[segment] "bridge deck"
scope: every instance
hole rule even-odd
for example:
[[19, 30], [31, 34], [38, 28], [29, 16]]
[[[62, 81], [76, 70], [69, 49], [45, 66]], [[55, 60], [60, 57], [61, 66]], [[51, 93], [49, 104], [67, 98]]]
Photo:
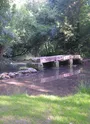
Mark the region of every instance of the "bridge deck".
[[81, 56], [79, 55], [58, 55], [56, 56], [48, 56], [42, 57], [38, 57], [31, 59], [35, 62], [40, 63], [44, 64], [42, 63], [53, 62], [60, 61], [64, 61], [72, 59], [77, 59], [82, 60]]

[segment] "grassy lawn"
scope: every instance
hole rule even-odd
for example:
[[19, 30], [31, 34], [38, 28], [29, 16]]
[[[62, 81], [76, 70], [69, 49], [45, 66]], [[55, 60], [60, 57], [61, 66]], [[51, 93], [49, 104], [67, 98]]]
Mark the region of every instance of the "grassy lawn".
[[80, 94], [73, 95], [75, 96], [63, 97], [64, 98], [53, 96], [43, 96], [45, 95], [39, 96], [30, 96], [26, 95], [12, 96], [0, 96], [0, 124], [90, 124], [90, 95], [88, 94], [78, 93]]

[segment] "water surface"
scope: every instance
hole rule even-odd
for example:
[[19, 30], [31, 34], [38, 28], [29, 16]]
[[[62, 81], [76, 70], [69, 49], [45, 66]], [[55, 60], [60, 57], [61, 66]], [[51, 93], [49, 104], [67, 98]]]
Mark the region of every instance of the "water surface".
[[9, 95], [24, 94], [35, 95], [46, 94], [53, 95], [64, 96], [74, 94], [77, 92], [78, 87], [80, 83], [84, 82], [89, 83], [90, 81], [90, 64], [87, 64], [89, 65], [73, 67], [73, 69], [70, 69], [70, 68], [66, 66], [65, 67], [61, 67], [58, 69], [54, 68], [52, 69], [48, 69], [43, 71], [37, 72], [39, 73], [34, 73], [27, 76], [21, 75], [23, 76], [14, 79], [4, 80], [0, 81], [0, 95]]

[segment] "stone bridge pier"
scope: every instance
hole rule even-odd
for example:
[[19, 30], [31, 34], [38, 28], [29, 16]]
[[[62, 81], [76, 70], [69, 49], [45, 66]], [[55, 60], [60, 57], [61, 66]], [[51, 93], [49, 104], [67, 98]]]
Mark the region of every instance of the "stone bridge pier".
[[72, 68], [74, 63], [77, 64], [81, 64], [82, 62], [82, 57], [79, 55], [58, 55], [56, 56], [47, 56], [49, 57], [45, 56], [46, 57], [40, 57], [32, 58], [28, 64], [30, 66], [39, 70], [42, 70], [47, 66], [51, 64], [53, 68], [54, 67], [59, 68], [60, 66], [60, 64], [63, 64], [61, 65], [66, 64], [70, 66], [70, 68]]

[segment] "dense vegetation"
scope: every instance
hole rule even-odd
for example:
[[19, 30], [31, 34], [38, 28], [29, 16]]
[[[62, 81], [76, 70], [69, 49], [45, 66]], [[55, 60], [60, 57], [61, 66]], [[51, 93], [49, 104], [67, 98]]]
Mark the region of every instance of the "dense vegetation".
[[64, 54], [80, 54], [85, 57], [90, 57], [89, 51], [90, 52], [89, 46], [90, 48], [90, 1], [88, 0], [41, 0], [43, 1], [37, 0], [24, 0], [24, 4], [19, 4], [20, 0], [18, 0], [18, 4], [14, 2], [16, 1], [10, 0], [1, 0], [0, 3], [0, 46], [7, 46], [4, 54], [8, 56], [12, 56], [12, 57], [26, 54], [31, 53], [32, 55], [39, 56], [49, 55]]

